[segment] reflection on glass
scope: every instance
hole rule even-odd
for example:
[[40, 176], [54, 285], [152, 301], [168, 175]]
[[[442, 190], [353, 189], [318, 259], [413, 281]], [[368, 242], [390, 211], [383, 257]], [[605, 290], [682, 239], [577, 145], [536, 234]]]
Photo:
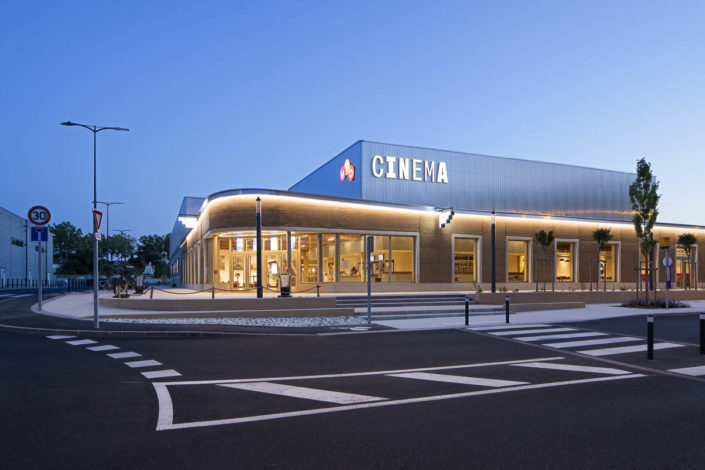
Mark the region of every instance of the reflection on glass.
[[476, 273], [476, 247], [477, 243], [476, 239], [464, 238], [455, 238], [454, 265], [454, 282], [473, 282], [477, 280]]
[[363, 235], [340, 234], [340, 273], [339, 282], [360, 282], [364, 281], [364, 239]]
[[600, 259], [602, 262], [600, 268], [600, 281], [617, 281], [616, 273], [617, 245], [613, 244], [608, 244], [600, 251]]
[[323, 282], [335, 282], [336, 280], [335, 276], [336, 270], [336, 234], [322, 234], [322, 244], [323, 278]]
[[508, 282], [527, 282], [528, 280], [527, 270], [528, 250], [528, 241], [522, 240], [509, 240], [507, 243], [507, 268]]

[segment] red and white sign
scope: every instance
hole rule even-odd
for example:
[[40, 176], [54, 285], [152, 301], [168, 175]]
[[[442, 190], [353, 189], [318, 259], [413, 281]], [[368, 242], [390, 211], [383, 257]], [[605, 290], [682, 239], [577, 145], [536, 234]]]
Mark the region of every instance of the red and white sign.
[[46, 207], [37, 205], [29, 209], [27, 217], [30, 222], [35, 225], [44, 225], [48, 224], [51, 219], [51, 215], [49, 210]]
[[93, 213], [96, 233], [100, 232], [100, 227], [102, 219], [102, 212], [96, 209], [93, 209]]

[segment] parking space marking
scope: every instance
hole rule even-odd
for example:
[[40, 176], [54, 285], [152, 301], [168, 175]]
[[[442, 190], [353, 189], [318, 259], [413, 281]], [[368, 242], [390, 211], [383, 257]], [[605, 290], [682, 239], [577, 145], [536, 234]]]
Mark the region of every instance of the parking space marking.
[[285, 396], [312, 400], [338, 404], [347, 404], [362, 403], [385, 400], [386, 398], [371, 396], [346, 393], [312, 388], [278, 384], [269, 382], [250, 382], [252, 383], [228, 384], [222, 384], [219, 386], [231, 388]]
[[97, 346], [87, 347], [86, 349], [93, 351], [98, 351], [96, 352], [104, 351], [120, 349], [118, 346], [110, 345], [101, 345]]
[[107, 356], [108, 356], [115, 359], [119, 359], [137, 357], [141, 357], [142, 355], [138, 353], [130, 351], [128, 352], [115, 353], [107, 354]]
[[544, 346], [548, 346], [552, 347], [561, 348], [577, 347], [594, 345], [609, 344], [629, 342], [639, 341], [643, 341], [643, 339], [632, 337], [615, 337], [611, 338], [606, 338], [589, 340], [573, 341], [553, 343], [543, 343]]
[[551, 328], [531, 330], [517, 330], [494, 332], [490, 332], [490, 334], [498, 336], [523, 335], [527, 334], [540, 333], [547, 333], [554, 332], [556, 333], [561, 332], [576, 331], [576, 328], [558, 327]]
[[149, 371], [140, 373], [144, 376], [149, 379], [158, 378], [164, 378], [180, 376], [182, 375], [174, 369], [169, 369], [167, 370]]
[[410, 379], [462, 384], [467, 385], [474, 385], [491, 387], [495, 388], [527, 384], [529, 382], [524, 382], [504, 380], [492, 379], [476, 377], [460, 376], [432, 373], [416, 372], [414, 373], [390, 374], [388, 376]]
[[571, 364], [559, 364], [547, 362], [535, 362], [531, 363], [512, 364], [512, 366], [544, 369], [583, 372], [613, 375], [626, 375], [631, 374], [631, 372], [614, 368], [575, 365]]
[[76, 336], [74, 335], [52, 335], [50, 336], [46, 336], [46, 338], [54, 340], [60, 340], [65, 339], [76, 338]]
[[162, 363], [155, 360], [143, 360], [139, 361], [125, 362], [125, 365], [129, 366], [131, 368], [139, 368], [155, 366], [159, 366], [163, 365]]
[[523, 341], [539, 341], [557, 339], [564, 339], [579, 338], [601, 336], [607, 336], [609, 333], [593, 332], [583, 332], [579, 333], [573, 333], [546, 335], [523, 337], [519, 338]]
[[82, 339], [84, 340], [80, 340], [66, 341], [67, 344], [75, 346], [92, 344], [96, 344], [98, 342], [90, 339]]
[[[647, 344], [642, 344], [640, 345], [619, 347], [602, 349], [576, 351], [579, 353], [594, 356], [603, 356], [639, 352], [643, 352], [647, 350]], [[665, 349], [681, 347], [685, 347], [685, 345], [665, 342], [666, 343], [655, 343], [653, 346], [654, 350], [661, 349]]]
[[668, 371], [691, 376], [701, 376], [705, 375], [705, 366], [697, 366], [693, 367], [680, 368], [672, 369]]

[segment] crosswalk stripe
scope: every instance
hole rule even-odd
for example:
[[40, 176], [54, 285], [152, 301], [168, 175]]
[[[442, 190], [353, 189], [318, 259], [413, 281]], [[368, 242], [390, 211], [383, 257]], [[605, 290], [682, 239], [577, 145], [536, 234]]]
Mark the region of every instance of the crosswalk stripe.
[[46, 338], [54, 340], [60, 340], [65, 339], [76, 338], [76, 336], [74, 335], [52, 335], [50, 336], [46, 336]]
[[512, 366], [557, 370], [561, 370], [583, 372], [587, 372], [611, 375], [621, 375], [630, 374], [631, 372], [626, 371], [614, 368], [575, 365], [571, 364], [560, 364], [544, 362], [532, 362], [528, 363], [512, 364]]
[[705, 375], [705, 366], [697, 366], [693, 367], [681, 368], [674, 369], [670, 369], [669, 371], [687, 375], [692, 376], [700, 376]]
[[582, 332], [580, 333], [568, 333], [564, 334], [544, 335], [524, 337], [520, 338], [523, 341], [539, 341], [555, 339], [561, 339], [580, 338], [584, 337], [605, 336], [609, 333], [591, 332]]
[[85, 340], [80, 340], [66, 341], [67, 344], [76, 346], [81, 345], [94, 344], [98, 342], [93, 340], [87, 339], [83, 339]]
[[489, 334], [500, 336], [517, 335], [524, 335], [536, 333], [562, 332], [573, 331], [577, 330], [574, 328], [545, 328], [547, 329], [529, 330], [515, 330], [495, 332]]
[[485, 331], [500, 330], [522, 328], [529, 328], [548, 327], [552, 325], [546, 324], [538, 324], [518, 325], [514, 324], [512, 325], [493, 326], [481, 327], [483, 326], [475, 327], [469, 327], [468, 329], [475, 331]]
[[219, 386], [244, 390], [291, 397], [320, 401], [339, 404], [350, 404], [386, 400], [386, 398], [354, 394], [303, 387], [278, 384], [270, 382], [253, 382], [251, 383], [229, 384], [222, 384]]
[[106, 355], [108, 356], [115, 359], [119, 359], [135, 357], [139, 357], [142, 355], [141, 354], [134, 352], [129, 351], [129, 352], [114, 353], [108, 354]]
[[[647, 344], [643, 344], [639, 345], [601, 349], [599, 349], [576, 351], [580, 353], [592, 356], [602, 356], [638, 352], [642, 352], [647, 350]], [[684, 345], [671, 343], [656, 343], [654, 346], [654, 350], [680, 347], [684, 347]]]
[[561, 348], [577, 347], [595, 345], [620, 343], [638, 341], [643, 341], [643, 339], [631, 337], [615, 337], [611, 338], [606, 338], [589, 340], [573, 341], [562, 342], [552, 343], [543, 343], [544, 346], [548, 346], [552, 347]]
[[87, 347], [86, 349], [93, 351], [104, 351], [120, 349], [119, 347], [112, 345], [101, 345], [97, 346]]
[[174, 369], [166, 369], [168, 370], [149, 371], [140, 373], [144, 376], [149, 379], [156, 378], [162, 378], [180, 376], [182, 375]]
[[163, 365], [163, 364], [155, 360], [140, 360], [142, 361], [137, 361], [125, 362], [125, 366], [126, 365], [132, 368], [138, 368]]
[[415, 373], [389, 374], [389, 376], [403, 378], [411, 379], [460, 384], [484, 386], [497, 388], [502, 387], [527, 384], [529, 382], [523, 382], [503, 380], [473, 377], [449, 375], [432, 373], [417, 372]]

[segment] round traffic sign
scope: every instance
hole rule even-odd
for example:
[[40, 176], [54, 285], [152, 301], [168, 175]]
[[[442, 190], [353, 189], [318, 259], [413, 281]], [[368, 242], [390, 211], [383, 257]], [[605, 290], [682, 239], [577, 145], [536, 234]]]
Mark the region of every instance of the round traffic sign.
[[50, 211], [46, 207], [42, 206], [35, 206], [30, 208], [28, 212], [28, 218], [31, 223], [35, 225], [45, 225], [50, 222], [51, 216]]
[[672, 258], [668, 257], [664, 257], [662, 262], [665, 268], [666, 267], [671, 267], [672, 263]]

